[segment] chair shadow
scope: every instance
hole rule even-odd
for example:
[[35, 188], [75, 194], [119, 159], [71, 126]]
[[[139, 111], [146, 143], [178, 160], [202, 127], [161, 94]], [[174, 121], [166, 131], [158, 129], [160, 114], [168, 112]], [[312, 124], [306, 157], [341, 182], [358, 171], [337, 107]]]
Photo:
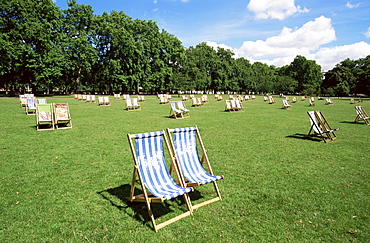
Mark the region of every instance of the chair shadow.
[[307, 136], [307, 134], [295, 133], [297, 134], [290, 135], [285, 137], [288, 138], [293, 138], [298, 139], [309, 140], [319, 142], [323, 141], [322, 140], [322, 139], [316, 136]]
[[359, 122], [349, 121], [342, 121], [339, 123], [351, 124], [356, 125], [354, 124], [361, 125], [367, 125], [363, 122]]
[[[125, 184], [120, 186], [104, 190], [97, 193], [104, 199], [108, 201], [111, 205], [124, 212], [139, 222], [143, 224], [150, 223], [150, 220], [146, 206], [145, 202], [130, 202], [128, 199], [131, 189], [131, 184]], [[153, 214], [154, 218], [157, 219], [173, 211], [170, 207], [175, 205], [179, 206], [186, 205], [182, 197], [178, 197], [173, 199], [165, 201], [162, 203], [151, 203], [151, 207]], [[196, 200], [202, 197], [198, 191], [193, 192], [189, 193], [191, 200]], [[135, 195], [141, 194], [143, 192], [139, 189], [135, 187]]]

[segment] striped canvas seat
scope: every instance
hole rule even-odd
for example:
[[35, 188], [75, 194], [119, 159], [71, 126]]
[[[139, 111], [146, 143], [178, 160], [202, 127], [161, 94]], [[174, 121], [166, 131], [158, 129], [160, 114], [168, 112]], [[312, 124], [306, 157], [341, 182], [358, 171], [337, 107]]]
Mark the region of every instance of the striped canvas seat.
[[[171, 146], [172, 148], [181, 172], [189, 183], [190, 186], [197, 186], [212, 182], [214, 185], [217, 197], [201, 204], [193, 206], [193, 208], [197, 208], [208, 204], [215, 201], [221, 200], [221, 196], [216, 183], [217, 180], [223, 179], [223, 176], [215, 176], [213, 173], [202, 141], [200, 135], [198, 128], [196, 127], [191, 127], [171, 129], [167, 129], [171, 142]], [[208, 172], [204, 169], [203, 164], [207, 168]], [[201, 155], [199, 157], [198, 148]], [[170, 135], [173, 134], [173, 137]]]
[[173, 117], [177, 119], [180, 118], [184, 118], [183, 115], [184, 112], [177, 107], [177, 102], [175, 101], [171, 101], [170, 104], [170, 110], [169, 117]]
[[[159, 132], [154, 132], [138, 134], [128, 134], [128, 137], [135, 164], [130, 196], [128, 199], [132, 202], [146, 202], [149, 214], [155, 231], [169, 224], [192, 214], [192, 207], [187, 193], [193, 190], [190, 188], [186, 188], [182, 178], [177, 169], [177, 178], [179, 178], [179, 186], [174, 180], [168, 171], [165, 158], [164, 147], [169, 148], [167, 140], [163, 131], [157, 131]], [[188, 211], [172, 219], [157, 225], [150, 207], [150, 203], [162, 202], [177, 197], [182, 195], [188, 208]], [[135, 191], [135, 183], [137, 174], [138, 175], [141, 183], [143, 194], [139, 195], [134, 195]], [[169, 149], [167, 149], [170, 154], [169, 158], [174, 159]]]
[[354, 122], [363, 121], [364, 121], [366, 125], [369, 125], [370, 123], [370, 118], [367, 114], [363, 107], [361, 106], [355, 106], [356, 111], [357, 115]]

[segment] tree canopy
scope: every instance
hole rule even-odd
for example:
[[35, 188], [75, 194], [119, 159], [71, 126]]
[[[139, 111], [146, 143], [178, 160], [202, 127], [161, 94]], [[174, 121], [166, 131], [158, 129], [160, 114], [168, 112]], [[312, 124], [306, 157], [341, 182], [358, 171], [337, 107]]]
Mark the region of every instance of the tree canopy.
[[187, 90], [249, 92], [267, 92], [342, 95], [350, 93], [361, 93], [370, 94], [369, 75], [370, 56], [357, 60], [344, 60], [326, 73], [325, 78], [322, 74], [321, 67], [314, 61], [299, 55], [288, 65], [279, 68], [259, 62], [252, 63], [244, 58], [235, 58], [233, 51], [222, 48], [215, 49], [202, 42], [195, 46], [184, 47], [178, 38], [164, 30], [160, 30], [156, 22], [131, 18], [121, 11], [96, 15], [90, 5], [77, 4], [76, 0], [69, 0], [67, 10], [61, 10], [50, 0], [25, 1], [21, 0], [10, 0], [0, 2], [0, 78], [0, 87], [16, 92], [24, 92], [26, 87], [31, 87], [33, 91], [46, 93], [55, 92], [98, 92], [102, 93], [123, 92], [150, 92]]

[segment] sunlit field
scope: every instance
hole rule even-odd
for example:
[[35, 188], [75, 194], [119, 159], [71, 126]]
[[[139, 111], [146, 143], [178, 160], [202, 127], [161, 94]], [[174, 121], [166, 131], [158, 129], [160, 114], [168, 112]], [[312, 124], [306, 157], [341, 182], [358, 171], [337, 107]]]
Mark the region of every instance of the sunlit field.
[[[167, 104], [160, 104], [156, 96], [145, 96], [146, 101], [141, 103], [142, 110], [136, 111], [126, 111], [124, 100], [110, 97], [111, 105], [105, 106], [76, 100], [73, 96], [60, 96], [46, 97], [48, 103], [69, 103], [73, 129], [37, 131], [35, 115], [26, 115], [17, 98], [0, 97], [1, 114], [1, 148], [0, 155], [1, 167], [0, 242], [352, 242], [369, 242], [370, 236], [369, 216], [370, 208], [370, 156], [369, 152], [370, 128], [362, 122], [354, 123], [356, 115], [354, 105], [361, 105], [370, 113], [370, 101], [366, 99], [361, 103], [351, 104], [349, 98], [332, 98], [334, 105], [325, 105], [325, 100], [318, 100], [315, 107], [309, 106], [308, 100], [302, 101], [300, 96], [290, 110], [281, 109], [283, 100], [275, 95], [276, 104], [269, 104], [261, 97], [243, 102], [244, 112], [225, 112], [225, 102], [216, 100], [213, 95], [208, 95], [209, 102], [200, 107], [191, 107], [191, 101], [184, 102], [190, 111], [190, 117], [185, 119], [168, 118], [171, 107]], [[129, 203], [126, 199], [129, 195], [134, 165], [126, 134], [149, 132], [198, 125], [215, 175], [225, 175], [218, 183], [223, 200], [198, 209], [194, 214], [155, 232], [149, 219], [144, 203]], [[325, 143], [318, 137], [304, 138], [311, 126], [306, 111], [321, 110], [333, 128], [339, 128], [336, 140]], [[154, 214], [158, 222], [174, 217], [187, 208], [180, 198], [154, 206]], [[197, 203], [213, 196], [212, 184], [198, 187], [190, 196]], [[172, 100], [182, 100], [176, 94]]]

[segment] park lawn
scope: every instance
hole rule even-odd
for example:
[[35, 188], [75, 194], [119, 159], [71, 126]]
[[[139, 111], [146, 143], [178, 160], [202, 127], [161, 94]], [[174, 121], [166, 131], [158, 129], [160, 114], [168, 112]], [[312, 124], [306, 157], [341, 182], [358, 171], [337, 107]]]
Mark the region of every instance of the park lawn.
[[[1, 171], [0, 242], [210, 242], [367, 242], [370, 238], [369, 214], [370, 188], [370, 156], [369, 152], [370, 128], [362, 122], [352, 123], [356, 116], [354, 105], [346, 98], [333, 98], [334, 105], [325, 105], [325, 101], [317, 101], [315, 107], [308, 107], [308, 100], [294, 103], [291, 110], [282, 109], [281, 98], [276, 97], [277, 104], [268, 104], [258, 95], [256, 100], [243, 101], [244, 112], [224, 112], [225, 103], [214, 99], [209, 94], [209, 102], [200, 107], [191, 107], [191, 101], [184, 102], [191, 111], [190, 118], [177, 120], [168, 117], [170, 105], [161, 105], [156, 96], [147, 96], [141, 111], [126, 111], [124, 100], [114, 100], [111, 95], [111, 106], [101, 106], [76, 100], [71, 96], [61, 96], [47, 97], [48, 103], [69, 103], [73, 125], [72, 129], [45, 131], [35, 131], [35, 115], [26, 115], [16, 98], [0, 98], [1, 112]], [[127, 138], [128, 133], [141, 133], [195, 125], [199, 127], [215, 175], [224, 175], [225, 179], [218, 182], [223, 200], [203, 207], [190, 216], [162, 229], [157, 234], [153, 231], [144, 204], [126, 202], [132, 177], [133, 161]], [[326, 143], [318, 139], [302, 139], [310, 127], [308, 110], [321, 110], [333, 128], [339, 127], [336, 140]], [[187, 209], [179, 198], [154, 206], [154, 213], [158, 221], [170, 219]], [[190, 196], [197, 203], [213, 196], [213, 185], [205, 185], [197, 188]], [[370, 113], [370, 100], [365, 100], [361, 105]], [[180, 100], [177, 95], [172, 99]]]

